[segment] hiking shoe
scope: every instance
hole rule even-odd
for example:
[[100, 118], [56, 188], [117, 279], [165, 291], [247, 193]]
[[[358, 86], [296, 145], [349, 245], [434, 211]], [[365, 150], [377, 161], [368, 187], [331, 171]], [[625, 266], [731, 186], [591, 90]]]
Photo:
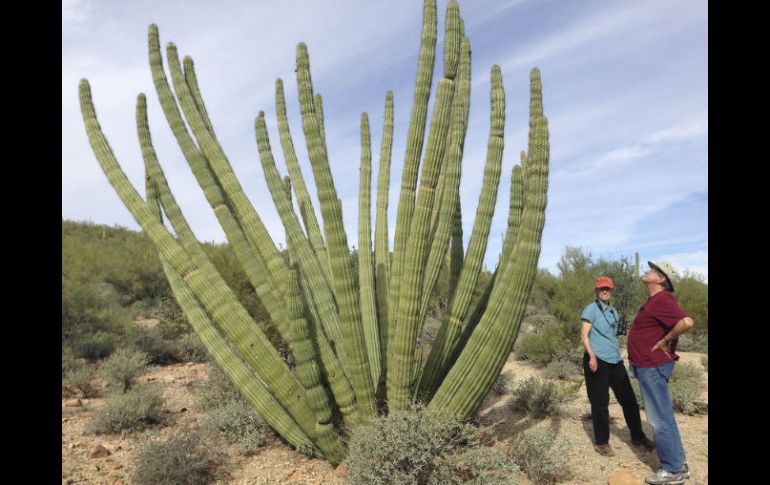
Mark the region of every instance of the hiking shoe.
[[647, 451], [651, 451], [655, 450], [655, 446], [654, 442], [647, 437], [644, 436], [638, 439], [632, 439], [631, 443], [634, 446], [642, 447]]
[[685, 478], [689, 479], [690, 477], [689, 471], [687, 463], [683, 463], [683, 468], [681, 472], [683, 474]]
[[685, 473], [681, 472], [671, 472], [661, 469], [655, 474], [649, 475], [645, 478], [645, 482], [650, 485], [683, 485], [686, 478]]
[[595, 449], [600, 455], [610, 457], [615, 455], [614, 451], [612, 449], [608, 443], [604, 444], [594, 446]]

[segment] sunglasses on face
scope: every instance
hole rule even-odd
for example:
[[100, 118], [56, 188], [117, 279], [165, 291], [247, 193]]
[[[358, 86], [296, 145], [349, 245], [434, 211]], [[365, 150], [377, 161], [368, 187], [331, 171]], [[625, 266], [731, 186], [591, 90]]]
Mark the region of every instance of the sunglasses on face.
[[611, 292], [615, 291], [611, 288], [603, 287], [604, 288], [599, 288], [598, 291], [603, 292]]

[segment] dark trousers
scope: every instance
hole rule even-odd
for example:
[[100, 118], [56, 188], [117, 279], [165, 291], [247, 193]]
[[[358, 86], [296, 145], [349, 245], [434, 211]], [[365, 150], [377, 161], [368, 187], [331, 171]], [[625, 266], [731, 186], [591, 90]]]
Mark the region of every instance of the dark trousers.
[[644, 435], [642, 428], [639, 407], [625, 367], [622, 361], [616, 364], [610, 364], [596, 357], [598, 365], [596, 372], [592, 372], [589, 367], [589, 354], [584, 353], [583, 363], [588, 397], [591, 404], [591, 409], [595, 440], [597, 445], [608, 443], [609, 437], [609, 387], [613, 390], [615, 396], [623, 411], [624, 417], [630, 431], [633, 440], [641, 439]]

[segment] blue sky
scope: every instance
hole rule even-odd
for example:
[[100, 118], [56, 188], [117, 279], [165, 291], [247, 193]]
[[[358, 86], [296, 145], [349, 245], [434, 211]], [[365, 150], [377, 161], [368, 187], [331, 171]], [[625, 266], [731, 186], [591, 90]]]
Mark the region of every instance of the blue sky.
[[[465, 244], [469, 239], [481, 184], [489, 125], [490, 66], [500, 64], [506, 95], [505, 148], [499, 194], [485, 264], [494, 268], [504, 231], [511, 168], [527, 145], [529, 70], [536, 65], [542, 72], [544, 112], [549, 119], [551, 152], [548, 203], [539, 266], [554, 271], [565, 246], [579, 246], [600, 257], [615, 258], [639, 251], [643, 260], [669, 260], [678, 268], [708, 277], [708, 55], [707, 0], [588, 1], [566, 0], [460, 1], [460, 9], [473, 52], [470, 124], [465, 145], [461, 191]], [[308, 0], [264, 1], [114, 1], [62, 0], [62, 218], [139, 229], [101, 171], [87, 141], [78, 103], [77, 85], [80, 78], [88, 78], [101, 125], [126, 174], [139, 187], [143, 187], [143, 167], [133, 119], [137, 93], [147, 93], [150, 125], [156, 150], [176, 196], [199, 239], [221, 242], [225, 239], [164, 118], [152, 84], [147, 57], [147, 29], [150, 23], [158, 24], [162, 43], [175, 42], [181, 54], [193, 56], [202, 93], [219, 139], [247, 193], [277, 243], [285, 236], [263, 178], [253, 128], [259, 110], [265, 111], [279, 171], [286, 174], [275, 122], [274, 79], [284, 79], [290, 123], [305, 179], [315, 194], [301, 129], [294, 71], [296, 44], [302, 41], [308, 44], [315, 91], [322, 93], [331, 169], [341, 198], [349, 245], [356, 245], [360, 113], [366, 110], [371, 121], [374, 179], [377, 175], [385, 93], [391, 88], [395, 99], [395, 123], [388, 222], [392, 238], [419, 45], [422, 1], [395, 0], [388, 2], [340, 0], [317, 2]], [[443, 20], [447, 1], [439, 1], [439, 39], [435, 79], [441, 71]]]

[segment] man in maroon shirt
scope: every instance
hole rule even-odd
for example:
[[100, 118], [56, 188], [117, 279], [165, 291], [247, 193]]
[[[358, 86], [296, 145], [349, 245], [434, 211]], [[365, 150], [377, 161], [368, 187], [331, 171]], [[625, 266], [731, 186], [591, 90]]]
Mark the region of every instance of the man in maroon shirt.
[[655, 263], [648, 262], [650, 268], [642, 278], [650, 296], [640, 309], [629, 332], [627, 344], [631, 373], [638, 379], [647, 418], [653, 428], [656, 450], [662, 467], [657, 473], [646, 477], [646, 483], [653, 485], [680, 485], [689, 477], [684, 449], [674, 415], [668, 385], [675, 363], [680, 357], [675, 353], [678, 336], [692, 328], [694, 322], [679, 306], [673, 295], [674, 289], [672, 279], [677, 276], [673, 266], [666, 262]]

